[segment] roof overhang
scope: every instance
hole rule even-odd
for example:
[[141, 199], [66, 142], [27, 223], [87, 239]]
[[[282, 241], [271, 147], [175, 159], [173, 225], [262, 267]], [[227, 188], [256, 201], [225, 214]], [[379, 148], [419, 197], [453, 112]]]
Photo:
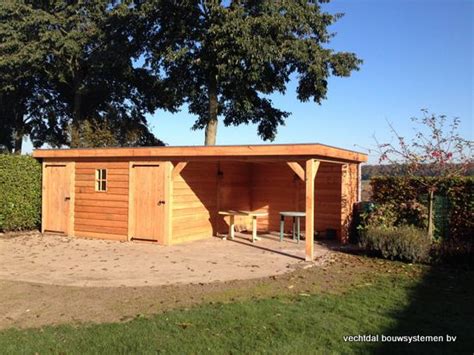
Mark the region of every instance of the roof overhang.
[[221, 159], [226, 160], [260, 161], [316, 159], [329, 162], [356, 163], [366, 162], [368, 158], [367, 154], [349, 150], [315, 143], [317, 144], [285, 144], [263, 145], [203, 146], [174, 146], [152, 147], [116, 148], [72, 149], [39, 149], [33, 151], [33, 157], [43, 159], [68, 159], [113, 158], [124, 158], [129, 159], [138, 158], [142, 159], [147, 158], [186, 161]]

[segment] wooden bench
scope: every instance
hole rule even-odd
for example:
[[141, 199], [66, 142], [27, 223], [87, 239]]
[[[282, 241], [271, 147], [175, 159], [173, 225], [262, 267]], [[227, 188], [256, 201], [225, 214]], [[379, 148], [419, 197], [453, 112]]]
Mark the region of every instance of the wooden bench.
[[229, 228], [229, 236], [231, 240], [234, 240], [235, 235], [234, 220], [235, 216], [247, 216], [252, 218], [252, 242], [261, 239], [257, 237], [257, 217], [269, 216], [267, 212], [256, 212], [237, 210], [227, 210], [225, 211], [219, 211], [218, 214], [230, 217]]

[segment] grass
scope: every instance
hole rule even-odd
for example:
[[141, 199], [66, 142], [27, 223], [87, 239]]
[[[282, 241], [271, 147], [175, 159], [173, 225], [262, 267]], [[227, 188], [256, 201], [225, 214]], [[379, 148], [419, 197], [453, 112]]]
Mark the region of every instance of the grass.
[[[132, 320], [124, 323], [49, 326], [44, 328], [23, 330], [11, 329], [0, 332], [0, 347], [2, 353], [10, 354], [25, 353], [60, 353], [77, 354], [100, 353], [132, 353], [137, 354], [160, 353], [253, 353], [304, 354], [328, 352], [343, 353], [368, 353], [429, 352], [433, 353], [450, 352], [472, 353], [474, 346], [472, 324], [474, 309], [472, 305], [472, 295], [474, 291], [474, 273], [470, 271], [455, 271], [447, 269], [431, 268], [415, 276], [404, 272], [395, 273], [379, 272], [375, 278], [359, 280], [349, 288], [337, 293], [326, 292], [300, 293], [293, 295], [284, 295], [261, 299], [250, 299], [229, 303], [210, 303], [187, 309], [173, 310], [149, 317], [139, 316]], [[456, 343], [419, 343], [411, 344], [344, 342], [343, 336], [359, 334], [410, 335], [457, 335]]]

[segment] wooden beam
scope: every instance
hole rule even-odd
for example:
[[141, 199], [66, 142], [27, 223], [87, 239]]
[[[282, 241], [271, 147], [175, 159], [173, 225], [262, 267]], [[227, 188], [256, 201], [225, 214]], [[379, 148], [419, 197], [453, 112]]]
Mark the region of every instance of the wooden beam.
[[302, 166], [297, 162], [287, 162], [287, 164], [299, 178], [303, 181], [305, 180], [305, 172]]
[[[336, 160], [352, 162], [365, 162], [369, 158], [366, 154], [319, 144], [290, 144], [278, 145], [274, 144], [272, 145], [251, 145], [229, 146], [198, 146], [178, 147], [174, 146], [164, 147], [115, 148], [73, 149], [44, 149], [34, 150], [33, 157], [38, 158], [91, 158], [124, 157], [135, 160], [142, 158], [159, 158], [170, 161], [175, 160], [181, 161], [185, 160], [208, 157], [211, 158], [260, 157], [264, 158], [295, 157], [297, 160], [306, 158]], [[289, 158], [285, 161], [294, 161]]]
[[172, 173], [172, 179], [174, 180], [186, 166], [189, 163], [187, 162], [178, 162], [176, 166], [174, 166]]
[[314, 257], [314, 190], [314, 179], [320, 164], [319, 161], [315, 161], [314, 159], [310, 159], [306, 161], [306, 173], [305, 177], [306, 189], [305, 198], [306, 204], [305, 211], [306, 215], [305, 222], [305, 249], [306, 261], [313, 261]]

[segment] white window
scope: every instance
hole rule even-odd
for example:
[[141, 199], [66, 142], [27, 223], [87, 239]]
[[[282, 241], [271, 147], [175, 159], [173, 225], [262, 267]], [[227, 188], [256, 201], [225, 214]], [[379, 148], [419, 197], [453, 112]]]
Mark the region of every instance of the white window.
[[101, 192], [106, 192], [107, 190], [107, 170], [105, 169], [96, 169], [96, 180], [95, 187], [96, 191]]

